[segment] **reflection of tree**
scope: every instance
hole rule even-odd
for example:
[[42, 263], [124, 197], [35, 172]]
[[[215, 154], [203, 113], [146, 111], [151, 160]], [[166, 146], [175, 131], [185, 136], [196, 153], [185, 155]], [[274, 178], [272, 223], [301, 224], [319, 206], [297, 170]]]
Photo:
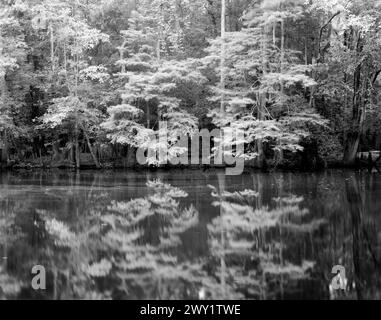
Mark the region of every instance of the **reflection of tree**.
[[[312, 267], [313, 263], [305, 261], [298, 265], [283, 261], [283, 242], [274, 235], [279, 235], [279, 230], [284, 229], [294, 232], [307, 232], [311, 229], [320, 226], [323, 221], [318, 221], [305, 225], [295, 222], [300, 217], [308, 214], [307, 210], [300, 209], [298, 204], [303, 200], [294, 197], [274, 199], [278, 204], [274, 210], [264, 207], [257, 208], [259, 194], [251, 190], [231, 193], [226, 191], [219, 192], [212, 186], [213, 197], [217, 199], [213, 204], [221, 208], [224, 214], [217, 217], [209, 226], [211, 254], [216, 258], [224, 256], [226, 268], [228, 274], [224, 291], [230, 292], [225, 298], [240, 298], [244, 297], [261, 298], [275, 298], [279, 295], [275, 284], [281, 280], [291, 282], [307, 276], [305, 272]], [[214, 264], [212, 273], [217, 276], [221, 271], [218, 264]], [[220, 241], [221, 230], [224, 230], [225, 242]]]
[[[206, 204], [209, 198], [196, 180], [197, 186], [205, 206], [198, 206], [204, 214], [199, 222], [197, 210], [193, 207], [185, 208], [180, 203], [198, 198], [199, 194], [187, 194], [179, 189], [157, 181], [149, 182], [143, 198], [136, 198], [142, 190], [119, 188], [121, 181], [113, 175], [61, 173], [27, 175], [32, 185], [18, 186], [16, 178], [10, 173], [2, 183], [0, 195], [0, 253], [9, 259], [0, 262], [0, 298], [104, 299], [149, 298], [153, 299], [214, 298], [219, 299], [242, 298], [272, 299], [329, 297], [328, 292], [332, 266], [341, 264], [347, 268], [348, 291], [343, 295], [332, 294], [331, 298], [379, 298], [381, 249], [379, 245], [381, 222], [378, 213], [380, 208], [378, 181], [374, 175], [344, 174], [339, 180], [337, 173], [303, 175], [279, 174], [268, 175], [256, 174], [235, 180], [228, 177], [219, 177], [211, 182], [219, 188], [212, 187], [213, 205], [220, 210], [211, 210]], [[43, 293], [30, 290], [30, 269], [35, 264], [43, 264], [47, 269], [48, 290]], [[201, 229], [202, 253], [193, 248], [189, 249], [189, 239], [195, 240]], [[253, 178], [254, 190], [240, 191], [252, 183]], [[133, 178], [128, 182], [135, 186], [140, 178]]]
[[[131, 288], [149, 289], [150, 293], [144, 291], [144, 296], [154, 298], [156, 292], [161, 297], [170, 295], [169, 291], [176, 288], [175, 280], [187, 281], [189, 269], [176, 254], [181, 242], [180, 235], [193, 226], [198, 223], [198, 212], [192, 207], [182, 210], [177, 199], [187, 197], [186, 193], [169, 185], [154, 181], [147, 184], [150, 191], [148, 196], [142, 199], [133, 200], [127, 203], [115, 203], [109, 208], [110, 214], [102, 217], [103, 222], [107, 224], [110, 229], [103, 238], [104, 242], [114, 251], [113, 258], [113, 264], [120, 281], [119, 288], [127, 296], [131, 297]], [[158, 284], [153, 287], [152, 283]]]
[[12, 275], [8, 270], [7, 262], [8, 244], [12, 243], [17, 240], [22, 235], [15, 225], [15, 216], [13, 212], [6, 212], [0, 209], [0, 299], [7, 298], [15, 298], [21, 290], [23, 283], [16, 275]]
[[351, 255], [353, 260], [353, 283], [357, 299], [368, 299], [380, 296], [380, 292], [376, 290], [381, 286], [380, 275], [381, 270], [380, 259], [380, 252], [378, 244], [378, 235], [373, 221], [366, 218], [365, 213], [366, 200], [365, 185], [365, 181], [352, 175], [346, 179], [346, 191], [352, 228], [351, 233], [352, 233], [350, 250], [349, 255]]
[[75, 261], [82, 266], [76, 269], [76, 278], [82, 280], [83, 294], [89, 290], [89, 284], [96, 282], [100, 286], [102, 278], [107, 279], [108, 284], [102, 284], [103, 292], [109, 290], [113, 297], [126, 298], [135, 298], [139, 296], [154, 298], [158, 296], [166, 298], [178, 296], [172, 292], [180, 289], [182, 282], [184, 293], [188, 288], [185, 283], [192, 279], [192, 268], [182, 262], [180, 258], [176, 253], [181, 245], [181, 234], [198, 223], [198, 214], [194, 208], [181, 209], [177, 199], [188, 196], [185, 192], [158, 181], [148, 182], [150, 193], [146, 198], [132, 200], [128, 202], [113, 202], [108, 208], [106, 214], [92, 216], [92, 222], [86, 224], [86, 228], [81, 228], [83, 233], [74, 233], [65, 224], [54, 219], [47, 220], [46, 225], [47, 230], [54, 239], [55, 245], [70, 248], [70, 261]]
[[[320, 214], [324, 215], [328, 222], [322, 231], [314, 234], [312, 253], [316, 262], [315, 275], [315, 288], [323, 288], [323, 297], [334, 299], [377, 299], [381, 297], [380, 290], [381, 284], [380, 270], [381, 252], [379, 243], [381, 226], [379, 215], [380, 210], [379, 189], [377, 175], [370, 175], [366, 173], [356, 173], [344, 171], [339, 177], [328, 172], [318, 178], [314, 176], [306, 179], [306, 185], [316, 186], [311, 204]], [[328, 285], [332, 279], [331, 270], [334, 265], [341, 265], [345, 267], [348, 285], [346, 292], [334, 291], [331, 287], [328, 293]]]
[[9, 189], [6, 184], [8, 180], [8, 175], [4, 174], [0, 174], [0, 182], [5, 184], [4, 186], [0, 185], [0, 299], [17, 297], [23, 286], [23, 280], [21, 279], [15, 274], [9, 270], [8, 263], [8, 247], [22, 236], [20, 231], [16, 224], [16, 214], [15, 214], [22, 204], [9, 202], [7, 198], [18, 193], [18, 191], [12, 190]]
[[[100, 231], [98, 208], [104, 207], [108, 197], [104, 192], [96, 192], [97, 175], [90, 175], [90, 186], [81, 186], [78, 174], [54, 172], [50, 174], [41, 172], [26, 175], [25, 185], [12, 185], [17, 180], [16, 176], [8, 175], [5, 187], [8, 182], [7, 192], [1, 192], [0, 201], [4, 198], [0, 205], [0, 213], [8, 217], [13, 216], [14, 228], [5, 227], [12, 238], [8, 237], [7, 261], [12, 267], [7, 269], [8, 275], [15, 274], [23, 281], [21, 297], [30, 299], [45, 298], [57, 299], [72, 298], [104, 298], [108, 295], [99, 295], [93, 280], [84, 269], [94, 261], [102, 247], [100, 240], [90, 238], [90, 235]], [[37, 264], [45, 267], [47, 271], [48, 291], [40, 292], [30, 289], [32, 267]], [[24, 238], [15, 237], [19, 228], [24, 234]], [[81, 175], [82, 179], [87, 175]], [[55, 219], [59, 217], [60, 221]]]

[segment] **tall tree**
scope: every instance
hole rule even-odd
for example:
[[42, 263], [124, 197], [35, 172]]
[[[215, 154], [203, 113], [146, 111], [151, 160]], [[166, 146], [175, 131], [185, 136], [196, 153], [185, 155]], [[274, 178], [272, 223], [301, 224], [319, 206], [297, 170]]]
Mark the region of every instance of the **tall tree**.
[[[305, 65], [299, 58], [298, 52], [290, 48], [279, 48], [276, 38], [274, 42], [272, 29], [275, 22], [279, 23], [278, 12], [273, 13], [267, 8], [261, 5], [253, 8], [245, 17], [246, 27], [240, 31], [227, 33], [225, 41], [221, 39], [212, 40], [210, 46], [207, 50], [208, 54], [203, 60], [207, 70], [213, 69], [221, 78], [224, 71], [227, 84], [223, 90], [220, 86], [214, 86], [211, 101], [219, 101], [223, 95], [227, 113], [223, 115], [220, 111], [215, 110], [210, 113], [216, 124], [221, 127], [233, 127], [246, 132], [245, 144], [249, 147], [245, 155], [247, 159], [259, 159], [259, 166], [263, 166], [264, 152], [264, 144], [279, 152], [283, 150], [298, 151], [303, 149], [300, 144], [300, 140], [308, 134], [310, 125], [323, 125], [324, 121], [308, 105], [303, 88], [308, 88], [316, 83], [307, 74], [311, 67]], [[224, 68], [220, 68], [221, 59], [220, 54], [221, 50], [225, 51]], [[235, 141], [225, 141], [229, 144]]]
[[[80, 152], [79, 137], [81, 131], [84, 136], [87, 144], [96, 166], [100, 166], [91, 145], [88, 126], [94, 123], [94, 117], [96, 118], [97, 111], [89, 109], [87, 95], [93, 88], [87, 86], [89, 81], [104, 83], [110, 77], [103, 66], [91, 66], [88, 59], [83, 55], [89, 50], [94, 47], [101, 41], [108, 42], [108, 36], [93, 28], [87, 24], [84, 13], [81, 9], [80, 3], [76, 3], [72, 4], [63, 2], [53, 3], [44, 2], [36, 9], [38, 13], [35, 18], [37, 28], [48, 28], [51, 48], [56, 44], [56, 49], [52, 49], [51, 66], [51, 71], [54, 78], [50, 77], [51, 81], [57, 86], [66, 88], [67, 94], [54, 99], [43, 118], [43, 122], [52, 128], [65, 124], [69, 126], [69, 132], [74, 131], [73, 139], [74, 139], [75, 160], [76, 168], [80, 167]], [[57, 42], [52, 41], [52, 35], [55, 31]], [[54, 57], [54, 52], [57, 52], [57, 58]], [[93, 117], [89, 116], [91, 113]]]
[[[369, 111], [377, 107], [375, 100], [377, 90], [376, 83], [381, 72], [380, 37], [379, 29], [380, 25], [380, 6], [378, 1], [347, 1], [334, 0], [321, 2], [313, 2], [311, 9], [318, 14], [327, 22], [323, 24], [320, 35], [319, 54], [320, 62], [324, 64], [327, 69], [321, 69], [319, 85], [319, 95], [332, 103], [338, 100], [343, 107], [343, 115], [345, 120], [344, 133], [345, 146], [344, 163], [350, 165], [354, 164], [360, 144], [367, 118], [367, 114], [372, 115]], [[331, 30], [324, 39], [323, 37], [327, 28]]]
[[20, 97], [15, 96], [15, 93], [11, 92], [7, 78], [13, 72], [23, 63], [26, 55], [26, 45], [22, 28], [16, 17], [18, 9], [15, 5], [10, 5], [1, 0], [0, 4], [1, 8], [0, 15], [0, 150], [1, 148], [0, 160], [7, 162], [9, 155], [8, 151], [11, 138], [20, 133], [21, 127], [17, 127], [15, 122], [14, 116], [21, 106]]

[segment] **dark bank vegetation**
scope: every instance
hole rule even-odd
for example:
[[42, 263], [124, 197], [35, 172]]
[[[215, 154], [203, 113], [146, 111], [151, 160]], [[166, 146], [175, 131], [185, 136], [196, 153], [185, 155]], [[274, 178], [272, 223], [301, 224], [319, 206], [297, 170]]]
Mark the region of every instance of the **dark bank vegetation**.
[[[95, 168], [132, 167], [136, 165], [135, 154], [138, 147], [149, 146], [158, 150], [164, 147], [149, 138], [160, 133], [159, 121], [167, 121], [169, 138], [166, 146], [171, 156], [183, 152], [175, 147], [180, 135], [187, 135], [191, 139], [196, 130], [231, 127], [241, 129], [247, 133], [244, 140], [246, 159], [254, 167], [294, 167], [303, 169], [356, 164], [357, 153], [379, 150], [381, 146], [379, 96], [381, 65], [380, 2], [375, 0], [288, 0], [231, 0], [102, 0], [0, 0], [0, 161], [3, 167], [52, 167]], [[148, 165], [159, 166], [157, 159], [149, 159]], [[238, 141], [223, 141], [233, 144]]]

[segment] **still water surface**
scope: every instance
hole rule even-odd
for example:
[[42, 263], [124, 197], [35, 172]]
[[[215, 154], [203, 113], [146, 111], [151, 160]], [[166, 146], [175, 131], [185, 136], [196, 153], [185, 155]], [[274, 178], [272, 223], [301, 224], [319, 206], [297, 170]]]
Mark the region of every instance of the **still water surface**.
[[[0, 173], [0, 298], [7, 299], [367, 299], [381, 299], [381, 175], [348, 171], [329, 171], [322, 173], [251, 173], [233, 177], [224, 177], [224, 171], [185, 171], [164, 172], [85, 172], [77, 173], [69, 171]], [[45, 291], [36, 291], [31, 288], [32, 268], [35, 264], [46, 267], [47, 287]], [[336, 291], [329, 287], [332, 277], [331, 270], [337, 264], [346, 268], [346, 291]]]

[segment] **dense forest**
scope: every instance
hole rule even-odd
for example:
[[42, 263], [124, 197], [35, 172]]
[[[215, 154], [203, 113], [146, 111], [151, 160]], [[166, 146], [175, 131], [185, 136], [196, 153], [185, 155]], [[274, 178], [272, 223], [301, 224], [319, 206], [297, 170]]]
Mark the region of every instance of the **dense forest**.
[[[245, 131], [244, 141], [222, 140], [224, 145], [243, 143], [245, 147], [245, 161], [256, 167], [288, 167], [311, 168], [356, 164], [358, 153], [381, 149], [380, 75], [381, 71], [381, 1], [368, 0], [0, 0], [0, 163], [10, 167], [134, 167], [137, 147], [166, 148], [170, 157], [186, 150], [179, 150], [175, 145], [181, 135], [187, 135], [191, 140], [198, 129], [238, 128]], [[169, 137], [165, 147], [149, 137], [160, 134], [163, 129]], [[157, 159], [149, 159], [148, 165], [161, 166]], [[159, 127], [161, 121], [168, 123], [165, 129]]]

